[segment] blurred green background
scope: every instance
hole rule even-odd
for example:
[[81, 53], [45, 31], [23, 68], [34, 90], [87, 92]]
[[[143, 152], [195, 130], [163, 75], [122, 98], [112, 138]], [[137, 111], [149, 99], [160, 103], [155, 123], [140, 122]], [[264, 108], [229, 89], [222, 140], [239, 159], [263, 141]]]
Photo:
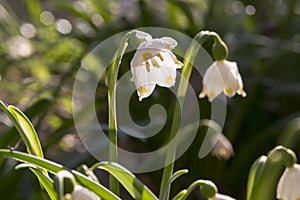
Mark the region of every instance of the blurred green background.
[[[237, 62], [244, 81], [247, 98], [236, 97], [228, 100], [228, 107], [224, 133], [232, 143], [235, 153], [228, 161], [209, 156], [199, 160], [198, 154], [205, 131], [202, 127], [189, 150], [176, 162], [175, 169], [187, 168], [191, 171], [187, 176], [181, 177], [173, 189], [173, 193], [189, 186], [191, 182], [199, 178], [210, 179], [216, 183], [220, 192], [230, 195], [238, 199], [245, 199], [247, 176], [252, 163], [259, 156], [266, 153], [277, 144], [284, 144], [292, 148], [299, 156], [300, 148], [297, 144], [298, 136], [290, 137], [300, 129], [300, 120], [295, 120], [300, 114], [300, 0], [246, 0], [242, 1], [230, 0], [150, 0], [76, 0], [64, 1], [54, 0], [50, 1], [28, 0], [0, 0], [0, 99], [6, 103], [15, 105], [25, 112], [34, 124], [41, 140], [47, 158], [75, 169], [82, 163], [92, 164], [96, 161], [85, 150], [76, 134], [72, 117], [72, 90], [74, 79], [82, 58], [96, 45], [105, 39], [119, 32], [135, 28], [150, 26], [167, 28], [179, 31], [192, 37], [199, 31], [207, 29], [218, 32], [226, 42], [230, 50], [230, 60]], [[43, 195], [39, 190], [37, 179], [27, 170], [14, 170], [15, 161], [0, 158], [0, 199], [41, 199]], [[0, 148], [14, 147], [20, 139], [18, 134], [4, 114], [0, 112]], [[168, 136], [167, 127], [157, 136], [143, 142], [129, 137], [123, 146], [140, 151], [147, 151], [158, 148]], [[107, 89], [104, 80], [99, 85], [96, 96], [98, 113], [102, 116], [103, 123], [107, 123]], [[131, 107], [132, 115], [137, 123], [149, 120], [144, 108], [153, 104], [150, 98], [139, 104], [133, 103]], [[158, 194], [162, 171], [157, 171], [150, 174], [137, 174], [139, 178]], [[128, 71], [131, 55], [124, 58], [122, 66], [122, 72]], [[201, 78], [191, 82], [197, 93], [201, 91]], [[200, 108], [210, 107], [207, 99], [199, 100]], [[98, 173], [101, 183], [107, 184], [107, 174]], [[160, 99], [158, 95], [154, 102], [168, 105], [169, 99]], [[157, 88], [158, 94], [168, 95], [167, 89]], [[201, 199], [200, 193], [196, 190], [191, 199]], [[26, 150], [21, 142], [16, 148], [20, 150]], [[127, 193], [123, 192], [123, 199], [130, 199]], [[138, 102], [134, 93], [132, 102]]]

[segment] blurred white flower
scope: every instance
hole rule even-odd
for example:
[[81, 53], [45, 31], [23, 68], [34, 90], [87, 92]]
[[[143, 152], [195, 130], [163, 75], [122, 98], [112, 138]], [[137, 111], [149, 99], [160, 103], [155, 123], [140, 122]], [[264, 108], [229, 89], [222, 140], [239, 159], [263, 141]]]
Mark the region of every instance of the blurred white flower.
[[300, 182], [300, 165], [298, 164], [294, 164], [294, 166], [290, 168], [286, 168], [286, 169], [281, 177], [279, 182], [277, 186], [277, 197], [278, 199], [289, 200], [295, 200], [300, 199], [300, 192], [299, 188]]
[[95, 193], [91, 191], [84, 187], [77, 185], [74, 188], [74, 189], [71, 195], [72, 199], [73, 200], [101, 200]]
[[215, 61], [207, 70], [203, 78], [203, 89], [199, 96], [201, 98], [205, 97], [207, 95], [209, 99], [209, 101], [214, 101], [212, 100], [216, 97], [223, 91], [227, 96], [232, 97], [237, 93], [245, 98], [246, 94], [243, 89], [243, 84], [241, 76], [238, 70], [238, 68], [236, 62], [230, 62], [226, 60], [221, 60], [219, 61]]
[[71, 33], [72, 29], [72, 25], [69, 20], [65, 19], [58, 19], [55, 23], [56, 30], [60, 33], [64, 35], [66, 35], [70, 33]]
[[211, 154], [219, 159], [223, 159], [227, 160], [232, 156], [234, 155], [234, 151], [232, 145], [228, 139], [221, 133], [220, 134], [216, 134], [212, 136], [213, 143], [215, 144], [212, 150]]
[[20, 28], [20, 30], [21, 34], [27, 38], [32, 38], [34, 37], [36, 33], [36, 29], [35, 28], [32, 24], [28, 23], [24, 23]]
[[176, 69], [181, 68], [182, 64], [171, 51], [173, 49], [177, 46], [177, 42], [173, 39], [169, 37], [165, 37], [152, 39], [151, 35], [143, 32], [138, 31], [136, 35], [138, 39], [144, 39], [145, 41], [140, 44], [131, 62], [132, 81], [134, 81], [140, 101], [144, 98], [148, 97], [153, 91], [156, 85], [156, 84], [163, 87], [169, 87], [174, 86], [176, 77]]
[[49, 11], [43, 11], [40, 15], [40, 20], [43, 24], [48, 25], [50, 25], [54, 22], [55, 18], [51, 12]]
[[12, 58], [16, 59], [28, 57], [33, 53], [33, 47], [31, 41], [21, 36], [16, 36], [11, 38], [7, 41], [8, 51], [8, 53]]
[[226, 195], [221, 194], [217, 193], [215, 197], [214, 197], [209, 200], [235, 200], [235, 199]]

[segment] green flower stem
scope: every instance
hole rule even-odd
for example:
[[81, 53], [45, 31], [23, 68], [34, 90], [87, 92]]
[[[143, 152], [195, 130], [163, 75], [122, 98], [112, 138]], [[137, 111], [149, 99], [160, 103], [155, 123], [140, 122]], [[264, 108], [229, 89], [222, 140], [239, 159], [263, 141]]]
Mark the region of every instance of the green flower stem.
[[285, 168], [293, 166], [297, 161], [295, 153], [289, 149], [282, 146], [277, 146], [269, 153], [267, 157], [260, 157], [253, 165], [250, 171], [247, 189], [247, 200], [268, 199], [274, 199], [276, 192], [277, 184]]
[[[110, 139], [109, 152], [110, 161], [113, 162], [118, 162], [117, 133], [116, 107], [116, 89], [115, 91], [118, 74], [118, 73], [122, 58], [128, 45], [127, 41], [130, 37], [130, 35], [135, 31], [130, 31], [124, 35], [122, 39], [119, 47], [115, 54], [112, 62], [109, 68], [108, 75], [108, 111], [109, 109], [108, 117], [109, 139]], [[111, 191], [118, 195], [119, 193], [119, 186], [118, 182], [114, 177], [110, 175], [109, 182], [110, 187]]]
[[[185, 174], [189, 172], [188, 171], [187, 169], [182, 169], [184, 170], [180, 170], [176, 172], [172, 175], [168, 181], [167, 185], [165, 186], [167, 187], [171, 187], [172, 181], [173, 183], [176, 179]], [[165, 199], [166, 195], [166, 192], [168, 191], [165, 190], [162, 196], [162, 199]]]
[[187, 193], [187, 190], [185, 189], [181, 191], [176, 195], [176, 196], [171, 199], [173, 200], [182, 200], [183, 196]]
[[201, 193], [205, 196], [204, 197], [211, 199], [210, 198], [214, 197], [217, 193], [218, 192], [217, 188], [214, 183], [208, 180], [197, 180], [191, 184], [187, 190], [187, 191], [181, 198], [181, 200], [183, 200], [187, 199], [187, 198], [195, 188], [200, 187], [200, 189]]
[[57, 200], [64, 200], [66, 194], [70, 194], [73, 192], [76, 182], [75, 178], [73, 175], [73, 174], [66, 170], [61, 170], [63, 171], [59, 171], [54, 178], [54, 183], [55, 189], [57, 193]]
[[[211, 32], [205, 31], [200, 31], [194, 38], [195, 41], [192, 41], [191, 45], [190, 45], [184, 58], [184, 64], [182, 70], [182, 74], [177, 93], [177, 97], [179, 104], [178, 103], [175, 105], [172, 124], [170, 134], [170, 140], [174, 138], [174, 141], [178, 128], [179, 123], [180, 125], [180, 105], [183, 104], [188, 85], [188, 81], [190, 77], [192, 70], [193, 66], [192, 64], [195, 58], [200, 47], [199, 43], [202, 44], [209, 38], [209, 33]], [[168, 149], [166, 160], [166, 167], [164, 168], [162, 180], [160, 190], [160, 194], [159, 199], [163, 200], [165, 199], [169, 199], [170, 191], [170, 185], [167, 184], [169, 180], [173, 173], [174, 163], [176, 152], [176, 147], [177, 143], [175, 140], [174, 145], [170, 145], [170, 149]], [[165, 198], [162, 197], [165, 196]]]
[[210, 32], [210, 35], [213, 37], [214, 41], [212, 48], [213, 59], [214, 58], [216, 60], [226, 60], [229, 54], [227, 45], [225, 43], [218, 34], [214, 32]]

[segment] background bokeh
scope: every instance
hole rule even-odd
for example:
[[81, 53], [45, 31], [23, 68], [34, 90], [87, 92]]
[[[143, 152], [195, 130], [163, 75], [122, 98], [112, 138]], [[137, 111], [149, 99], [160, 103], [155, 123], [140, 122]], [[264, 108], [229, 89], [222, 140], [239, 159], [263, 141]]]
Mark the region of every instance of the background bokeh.
[[[226, 42], [230, 50], [229, 60], [237, 61], [244, 81], [247, 98], [237, 97], [228, 100], [227, 116], [223, 133], [232, 143], [235, 153], [229, 160], [219, 159], [210, 155], [202, 159], [198, 159], [198, 152], [205, 132], [205, 128], [199, 128], [199, 132], [193, 144], [188, 150], [176, 163], [175, 169], [187, 168], [191, 172], [174, 184], [173, 193], [187, 187], [198, 178], [210, 179], [216, 183], [220, 192], [230, 195], [238, 199], [245, 199], [247, 176], [252, 163], [259, 156], [266, 153], [277, 144], [284, 144], [290, 147], [300, 156], [300, 148], [297, 144], [300, 123], [297, 119], [300, 114], [300, 0], [245, 0], [241, 1], [231, 0], [162, 0], [74, 0], [64, 1], [54, 0], [50, 1], [30, 0], [0, 0], [0, 100], [16, 106], [23, 110], [34, 124], [41, 140], [47, 158], [74, 169], [83, 163], [91, 164], [97, 162], [85, 150], [77, 136], [72, 117], [72, 87], [81, 59], [96, 45], [105, 39], [119, 32], [135, 28], [148, 26], [169, 28], [193, 37], [199, 31], [207, 29], [218, 32]], [[15, 161], [0, 158], [0, 199], [23, 200], [41, 199], [43, 194], [35, 177], [27, 170], [14, 170]], [[165, 88], [157, 88], [154, 96], [139, 103], [134, 93], [130, 107], [133, 119], [142, 124], [149, 120], [147, 110], [154, 102], [168, 107], [170, 100], [159, 96], [173, 95]], [[141, 141], [122, 134], [121, 145], [136, 152], [144, 152], [159, 148], [167, 140], [170, 118], [164, 129], [157, 136]], [[25, 150], [18, 134], [4, 114], [0, 112], [0, 148], [15, 147], [19, 150]], [[98, 113], [102, 124], [107, 123], [107, 88], [104, 78], [99, 84], [96, 96]], [[162, 171], [150, 173], [136, 175], [156, 193], [158, 193]], [[201, 77], [193, 73], [191, 83], [198, 94], [201, 89]], [[125, 55], [121, 68], [121, 75], [129, 70], [129, 64], [133, 54]], [[207, 99], [200, 99], [199, 104], [203, 114], [208, 113], [210, 105]], [[107, 174], [97, 173], [102, 183], [107, 184]], [[201, 198], [200, 192], [196, 191], [191, 199]], [[131, 199], [125, 191], [122, 193], [124, 199]]]

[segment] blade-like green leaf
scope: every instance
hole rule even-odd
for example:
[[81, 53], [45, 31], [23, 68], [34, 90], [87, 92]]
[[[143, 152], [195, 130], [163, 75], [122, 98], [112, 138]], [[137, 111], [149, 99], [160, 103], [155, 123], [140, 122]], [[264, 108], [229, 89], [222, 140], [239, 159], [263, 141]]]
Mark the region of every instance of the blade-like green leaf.
[[34, 165], [30, 164], [23, 163], [16, 166], [15, 169], [28, 168], [32, 171], [39, 180], [39, 181], [45, 189], [52, 200], [56, 200], [56, 193], [53, 185], [53, 181], [49, 176], [45, 175], [45, 173]]
[[[43, 115], [44, 112], [46, 112], [47, 108], [51, 105], [52, 101], [50, 98], [43, 98], [45, 99], [41, 99], [32, 104], [24, 113], [30, 119], [32, 119], [38, 116]], [[17, 130], [13, 127], [12, 127], [4, 132], [1, 132], [0, 143], [0, 148], [5, 148], [8, 146], [14, 146], [17, 142], [19, 139], [20, 135], [19, 135]], [[39, 122], [41, 118], [38, 118], [37, 122], [38, 121]]]
[[26, 146], [31, 150], [31, 154], [35, 155], [42, 158], [44, 157], [43, 154], [42, 148], [38, 137], [36, 132], [33, 126], [27, 117], [17, 108], [13, 106], [8, 106], [8, 108], [14, 117], [19, 126], [18, 126], [20, 130], [17, 130], [24, 136], [22, 136], [25, 142], [25, 140], [27, 141]]
[[131, 195], [134, 199], [139, 200], [157, 200], [158, 198], [140, 181], [135, 177], [136, 176], [122, 166], [116, 163], [108, 162], [101, 162], [96, 164], [91, 167], [91, 170], [95, 170], [96, 168], [105, 170], [115, 177], [125, 188]]
[[[8, 150], [6, 149], [0, 149], [0, 155], [11, 157], [15, 159], [16, 160], [30, 164], [32, 164], [38, 167], [46, 170], [54, 174], [62, 170], [66, 169], [61, 165], [51, 161], [32, 155], [21, 152]], [[83, 186], [87, 188], [92, 191], [104, 200], [120, 200], [120, 198], [118, 197], [106, 188], [100, 184], [94, 181], [82, 174], [77, 171], [73, 170], [71, 172], [79, 183]]]
[[[109, 161], [114, 162], [118, 162], [118, 152], [117, 145], [118, 147], [117, 132], [117, 126], [116, 103], [116, 92], [115, 88], [117, 83], [118, 74], [122, 58], [128, 45], [128, 41], [131, 35], [134, 31], [130, 31], [125, 34], [122, 38], [120, 42], [120, 45], [116, 52], [115, 52], [113, 60], [109, 68], [108, 74], [107, 79], [108, 77], [108, 105], [109, 111], [108, 116], [109, 138], [110, 142], [109, 149]], [[109, 178], [109, 182], [110, 188], [114, 193], [119, 194], [119, 188], [118, 181], [114, 179], [114, 178], [110, 176]]]
[[42, 11], [40, 0], [28, 0], [24, 1], [27, 7], [27, 10], [30, 15], [32, 21], [37, 22], [35, 23], [39, 22], [40, 15]]
[[27, 149], [29, 153], [37, 156], [43, 158], [43, 153], [40, 142], [38, 138], [37, 134], [33, 126], [27, 117], [17, 108], [13, 106], [6, 106], [1, 100], [0, 102], [0, 107], [11, 120], [16, 128], [20, 134], [26, 145]]
[[110, 12], [109, 11], [108, 4], [109, 6], [109, 1], [105, 1], [89, 0], [85, 0], [85, 2], [93, 7], [96, 11], [103, 19], [106, 23], [111, 21], [111, 16], [112, 16]]
[[263, 170], [265, 163], [267, 159], [267, 157], [265, 156], [261, 156], [254, 162], [250, 170], [248, 178], [247, 189], [247, 200], [250, 200], [251, 195], [253, 187], [254, 186], [256, 182], [259, 178]]

